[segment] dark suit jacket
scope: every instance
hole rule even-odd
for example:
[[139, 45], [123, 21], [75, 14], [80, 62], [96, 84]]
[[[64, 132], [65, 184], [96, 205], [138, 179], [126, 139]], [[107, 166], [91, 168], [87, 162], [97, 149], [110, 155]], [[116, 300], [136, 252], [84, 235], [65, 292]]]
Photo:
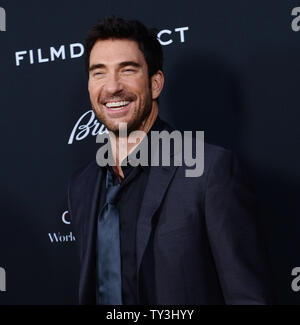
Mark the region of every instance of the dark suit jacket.
[[[236, 158], [230, 151], [205, 143], [204, 172], [202, 176], [190, 178], [185, 176], [185, 167], [150, 167], [150, 173], [137, 225], [136, 244], [137, 273], [138, 277], [137, 286], [140, 304], [264, 304], [270, 302], [267, 281], [268, 276], [263, 247], [259, 233], [255, 200]], [[94, 161], [76, 172], [71, 179], [69, 190], [69, 209], [80, 256], [79, 304], [96, 304], [96, 225], [98, 213], [99, 186], [103, 171]], [[170, 131], [169, 125], [164, 126]]]

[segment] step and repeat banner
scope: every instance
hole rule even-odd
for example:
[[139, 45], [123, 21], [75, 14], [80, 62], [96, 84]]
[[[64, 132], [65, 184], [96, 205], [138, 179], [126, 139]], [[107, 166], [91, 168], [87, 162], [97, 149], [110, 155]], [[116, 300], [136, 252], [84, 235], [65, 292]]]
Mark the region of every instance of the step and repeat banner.
[[84, 66], [84, 38], [89, 28], [108, 14], [140, 20], [150, 27], [156, 27], [164, 53], [165, 87], [160, 99], [159, 109], [161, 117], [180, 130], [204, 130], [206, 142], [219, 145], [236, 152], [245, 165], [254, 185], [260, 205], [260, 218], [271, 265], [270, 278], [279, 304], [296, 304], [300, 303], [300, 162], [300, 1], [281, 0], [245, 1], [228, 0], [196, 1], [80, 0], [24, 1], [0, 1], [0, 137], [1, 141], [0, 196], [1, 207], [0, 224], [0, 304], [76, 304], [77, 298], [78, 262], [76, 256], [76, 240], [68, 214], [67, 191], [69, 178], [75, 170], [95, 157], [97, 148], [96, 135], [104, 130], [103, 125], [97, 121], [91, 109]]

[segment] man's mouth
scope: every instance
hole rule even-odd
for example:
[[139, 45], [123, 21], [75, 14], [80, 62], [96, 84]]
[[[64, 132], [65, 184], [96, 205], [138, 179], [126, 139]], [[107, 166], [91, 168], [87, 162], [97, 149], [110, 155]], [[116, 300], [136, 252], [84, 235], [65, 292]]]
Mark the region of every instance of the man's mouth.
[[118, 111], [123, 109], [127, 107], [130, 102], [131, 101], [115, 101], [113, 102], [108, 102], [104, 104], [105, 107], [110, 110], [114, 111]]

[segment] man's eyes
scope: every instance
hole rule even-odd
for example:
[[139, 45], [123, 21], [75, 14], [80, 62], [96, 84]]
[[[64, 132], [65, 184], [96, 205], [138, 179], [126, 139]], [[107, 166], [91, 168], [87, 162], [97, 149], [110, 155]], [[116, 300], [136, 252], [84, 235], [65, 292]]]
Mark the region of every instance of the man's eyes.
[[[128, 68], [123, 70], [122, 69], [121, 73], [132, 74], [130, 73], [135, 73], [136, 71], [136, 69], [132, 68]], [[93, 74], [93, 76], [101, 76], [105, 74], [105, 72], [101, 71], [95, 71]]]
[[104, 73], [99, 71], [95, 71], [91, 73], [91, 76], [94, 77], [101, 77], [103, 74]]
[[126, 73], [132, 73], [136, 71], [136, 70], [132, 68], [129, 68], [122, 70]]

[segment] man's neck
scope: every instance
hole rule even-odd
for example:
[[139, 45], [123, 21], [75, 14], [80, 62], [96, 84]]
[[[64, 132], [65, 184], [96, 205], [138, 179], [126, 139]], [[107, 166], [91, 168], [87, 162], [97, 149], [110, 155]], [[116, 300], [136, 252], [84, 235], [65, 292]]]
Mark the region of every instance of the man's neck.
[[[124, 175], [121, 166], [121, 164], [126, 157], [135, 149], [142, 140], [141, 137], [138, 142], [134, 143], [128, 142], [129, 137], [129, 133], [127, 137], [111, 137], [110, 135], [110, 139], [112, 146], [112, 151], [116, 164], [117, 165], [112, 167], [114, 172], [118, 177], [120, 182], [124, 179]], [[158, 113], [158, 104], [155, 102], [153, 102], [152, 110], [148, 116], [143, 122], [137, 131], [141, 131], [147, 134], [156, 120]]]

